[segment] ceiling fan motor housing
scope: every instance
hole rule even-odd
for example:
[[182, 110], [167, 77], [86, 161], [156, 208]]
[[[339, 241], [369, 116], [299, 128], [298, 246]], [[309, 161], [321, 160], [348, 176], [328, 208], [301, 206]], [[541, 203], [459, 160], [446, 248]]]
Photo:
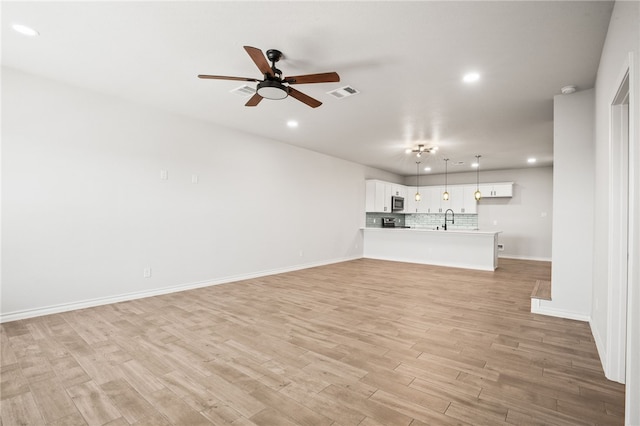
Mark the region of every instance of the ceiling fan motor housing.
[[274, 80], [265, 80], [257, 84], [257, 93], [264, 98], [268, 99], [277, 100], [283, 99], [287, 97], [289, 93], [287, 86], [278, 81]]
[[279, 61], [282, 57], [282, 52], [276, 49], [271, 49], [267, 50], [266, 55], [269, 60], [274, 63]]

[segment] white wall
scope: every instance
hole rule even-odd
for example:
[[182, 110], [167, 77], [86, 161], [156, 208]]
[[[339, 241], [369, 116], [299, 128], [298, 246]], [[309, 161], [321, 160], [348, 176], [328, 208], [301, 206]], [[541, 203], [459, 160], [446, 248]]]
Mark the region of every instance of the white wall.
[[552, 276], [552, 301], [539, 301], [539, 306], [534, 312], [584, 320], [588, 320], [590, 315], [592, 280], [590, 268], [584, 266], [592, 264], [593, 230], [593, 169], [594, 154], [593, 141], [593, 124], [594, 90], [590, 89], [569, 95], [557, 95], [554, 99], [554, 156], [553, 199], [554, 210]]
[[[3, 68], [2, 73], [2, 321], [188, 287], [362, 257], [361, 227], [364, 223], [364, 179], [380, 175], [400, 179], [387, 173], [278, 142], [266, 140]], [[152, 278], [143, 278], [143, 268], [152, 267]], [[160, 180], [160, 170], [168, 170], [168, 180]], [[198, 184], [191, 183], [193, 174], [198, 175]]]
[[[478, 205], [478, 227], [482, 230], [503, 230], [499, 237], [499, 242], [504, 245], [504, 251], [498, 254], [502, 257], [551, 261], [552, 218], [553, 167], [533, 167], [529, 168], [489, 171], [480, 171], [479, 182], [514, 182], [514, 192], [512, 198], [482, 198]], [[476, 183], [476, 172], [448, 174], [447, 180], [449, 184], [463, 184]], [[427, 175], [420, 177], [420, 184], [425, 185], [443, 185], [445, 175]], [[415, 176], [405, 178], [405, 185], [415, 185]]]
[[595, 207], [594, 214], [596, 226], [594, 232], [593, 294], [594, 304], [592, 311], [592, 328], [603, 340], [607, 339], [608, 272], [609, 232], [609, 195], [610, 173], [609, 118], [611, 102], [618, 87], [620, 75], [631, 51], [639, 51], [639, 2], [623, 2], [617, 1], [615, 5], [602, 54], [595, 89], [596, 102], [595, 107]]
[[[600, 61], [595, 88], [595, 177], [593, 271], [593, 305], [591, 309], [591, 325], [606, 374], [610, 375], [609, 367], [613, 357], [607, 352], [612, 336], [617, 330], [612, 330], [612, 319], [613, 313], [609, 296], [611, 289], [609, 263], [609, 237], [613, 225], [610, 215], [611, 166], [612, 154], [610, 140], [610, 114], [611, 104], [624, 70], [629, 64], [629, 53], [634, 51], [637, 67], [640, 56], [640, 3], [636, 1], [616, 1], [609, 26]], [[634, 314], [627, 323], [628, 333], [630, 343], [626, 357], [627, 378], [625, 422], [629, 425], [640, 425], [640, 383], [638, 372], [640, 372], [640, 355], [638, 337], [640, 333], [640, 323], [636, 321], [638, 312], [638, 294], [640, 290], [637, 275], [634, 275], [629, 295], [635, 308]], [[640, 91], [638, 87], [638, 69], [632, 79], [631, 93], [635, 95], [631, 100], [630, 125], [635, 131], [630, 142], [634, 147], [636, 168], [639, 162], [637, 154], [640, 143], [637, 132], [640, 126], [638, 107]], [[631, 185], [631, 197], [637, 207], [640, 190], [635, 179], [635, 185]], [[635, 216], [635, 234], [630, 236], [630, 240], [637, 246], [638, 237], [637, 218]], [[637, 266], [637, 258], [631, 261]]]

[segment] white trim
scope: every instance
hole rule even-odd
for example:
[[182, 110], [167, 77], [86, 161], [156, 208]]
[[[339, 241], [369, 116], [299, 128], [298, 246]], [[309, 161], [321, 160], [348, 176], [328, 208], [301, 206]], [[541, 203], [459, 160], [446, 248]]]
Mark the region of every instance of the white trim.
[[500, 255], [497, 257], [507, 259], [524, 260], [539, 261], [552, 262], [552, 258], [544, 258], [528, 256], [512, 255]]
[[596, 346], [601, 363], [603, 366], [606, 362], [606, 353], [605, 349], [606, 349], [605, 341], [600, 334], [598, 330], [594, 325], [592, 321], [589, 321], [589, 323], [591, 330]]
[[39, 308], [0, 314], [0, 323], [13, 321], [47, 315], [121, 302], [200, 288], [205, 287], [273, 275], [337, 263], [354, 260], [362, 258], [360, 255], [356, 257], [351, 257], [341, 258], [324, 261], [301, 264], [288, 267], [273, 269], [238, 275], [177, 285], [163, 288], [146, 291], [129, 293], [50, 306]]
[[627, 337], [625, 404], [625, 425], [640, 425], [640, 419], [640, 218], [640, 85], [640, 58], [637, 51], [629, 53], [629, 147], [629, 248], [627, 310]]
[[609, 208], [608, 235], [608, 261], [607, 330], [605, 346], [606, 356], [601, 360], [606, 377], [620, 383], [625, 382], [627, 303], [627, 274], [628, 222], [629, 218], [628, 199], [629, 176], [628, 139], [629, 134], [628, 115], [628, 108], [620, 103], [620, 96], [628, 93], [630, 64], [627, 58], [619, 75], [615, 89], [609, 98], [609, 184], [608, 204]]
[[568, 311], [551, 308], [541, 305], [541, 299], [531, 298], [531, 312], [535, 314], [539, 314], [544, 315], [562, 318], [587, 322], [590, 322], [591, 318], [590, 316], [579, 313]]

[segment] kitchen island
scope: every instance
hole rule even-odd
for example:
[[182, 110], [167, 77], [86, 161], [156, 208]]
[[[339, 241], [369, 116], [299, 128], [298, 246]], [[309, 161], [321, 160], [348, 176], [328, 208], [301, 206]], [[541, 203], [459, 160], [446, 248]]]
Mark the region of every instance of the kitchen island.
[[367, 258], [445, 266], [479, 270], [494, 271], [498, 265], [497, 247], [499, 231], [457, 230], [437, 230], [417, 228], [362, 228], [363, 234], [363, 257]]

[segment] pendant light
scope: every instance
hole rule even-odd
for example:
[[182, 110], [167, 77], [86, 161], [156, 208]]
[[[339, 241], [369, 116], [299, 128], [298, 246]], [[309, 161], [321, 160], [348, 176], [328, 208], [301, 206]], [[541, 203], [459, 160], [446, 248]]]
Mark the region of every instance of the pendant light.
[[449, 159], [447, 158], [444, 159], [445, 163], [445, 191], [443, 192], [443, 196], [442, 197], [444, 201], [449, 200], [449, 194], [447, 191], [447, 167]]
[[474, 197], [476, 201], [479, 201], [482, 197], [482, 195], [479, 189], [479, 157], [480, 159], [481, 155], [476, 155], [476, 164], [477, 184], [477, 188], [474, 194]]
[[416, 163], [417, 167], [416, 180], [416, 188], [415, 201], [419, 201], [421, 200], [421, 196], [419, 192], [419, 169], [420, 163], [418, 160]]

